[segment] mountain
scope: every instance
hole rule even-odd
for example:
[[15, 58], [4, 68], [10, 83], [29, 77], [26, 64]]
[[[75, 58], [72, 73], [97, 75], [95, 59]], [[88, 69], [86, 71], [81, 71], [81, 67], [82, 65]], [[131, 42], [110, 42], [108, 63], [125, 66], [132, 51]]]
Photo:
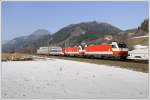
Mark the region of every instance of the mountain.
[[114, 26], [107, 23], [99, 23], [95, 21], [92, 22], [85, 22], [77, 24], [72, 24], [65, 27], [59, 30], [59, 31], [52, 35], [46, 30], [40, 29], [34, 32], [30, 35], [16, 38], [2, 45], [2, 51], [5, 52], [35, 52], [35, 50], [41, 46], [47, 46], [49, 41], [51, 40], [50, 44], [64, 47], [67, 46], [74, 46], [82, 43], [83, 42], [88, 43], [86, 44], [95, 43], [101, 43], [105, 41], [104, 38], [114, 37], [120, 34], [117, 34], [122, 31], [118, 28]]
[[27, 36], [18, 37], [11, 40], [6, 43], [2, 44], [2, 52], [26, 52], [31, 53], [37, 51], [35, 50], [42, 46], [48, 46], [48, 42], [51, 46], [58, 46], [65, 47], [78, 45], [82, 43], [91, 44], [110, 43], [113, 41], [120, 42], [125, 42], [128, 46], [132, 48], [134, 45], [138, 44], [147, 45], [148, 43], [148, 37], [139, 39], [133, 37], [135, 37], [148, 35], [148, 22], [146, 19], [145, 21], [141, 23], [141, 25], [137, 28], [129, 29], [124, 31], [110, 24], [106, 23], [102, 23], [94, 21], [90, 22], [84, 22], [76, 24], [72, 24], [65, 27], [61, 29], [55, 33], [51, 35], [47, 30], [41, 29], [38, 30], [32, 33], [31, 35]]
[[118, 35], [118, 33], [122, 31], [122, 30], [118, 28], [107, 23], [99, 23], [95, 21], [91, 22], [87, 22], [76, 24], [72, 24], [61, 29], [52, 36], [53, 38], [52, 42], [50, 43], [53, 45], [59, 45], [64, 47], [65, 46], [72, 46], [77, 45], [83, 42], [87, 43], [88, 44], [92, 43], [96, 42], [94, 43], [99, 43], [104, 42], [104, 38], [108, 36], [113, 36]]
[[130, 33], [136, 33], [138, 30], [138, 28], [131, 28], [133, 29], [128, 29], [123, 32]]
[[34, 32], [30, 35], [28, 36], [24, 36], [15, 38], [12, 40], [11, 40], [4, 44], [2, 44], [2, 52], [34, 52], [35, 50], [41, 46], [47, 46], [48, 43], [47, 42], [51, 36], [50, 32], [47, 32], [49, 31], [42, 29], [40, 29]]

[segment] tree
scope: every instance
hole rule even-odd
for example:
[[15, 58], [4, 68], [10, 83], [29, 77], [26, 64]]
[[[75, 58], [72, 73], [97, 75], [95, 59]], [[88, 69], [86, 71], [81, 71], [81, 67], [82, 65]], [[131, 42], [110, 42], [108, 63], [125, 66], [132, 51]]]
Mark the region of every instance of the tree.
[[141, 23], [141, 29], [146, 32], [149, 32], [149, 19], [145, 19], [147, 20], [143, 20], [145, 21]]

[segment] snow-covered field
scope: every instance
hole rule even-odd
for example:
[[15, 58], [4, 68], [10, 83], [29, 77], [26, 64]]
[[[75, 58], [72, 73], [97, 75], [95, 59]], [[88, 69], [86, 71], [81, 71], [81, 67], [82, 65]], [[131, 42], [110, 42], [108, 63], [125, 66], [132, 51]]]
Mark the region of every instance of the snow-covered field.
[[32, 61], [22, 61], [6, 62], [2, 62], [2, 98], [37, 98], [41, 99], [48, 98], [144, 98], [148, 97], [148, 74], [139, 72], [137, 72], [125, 69], [117, 68], [111, 66], [101, 65], [92, 64], [74, 61], [63, 60], [57, 59], [50, 59], [44, 60], [40, 59], [42, 60]]

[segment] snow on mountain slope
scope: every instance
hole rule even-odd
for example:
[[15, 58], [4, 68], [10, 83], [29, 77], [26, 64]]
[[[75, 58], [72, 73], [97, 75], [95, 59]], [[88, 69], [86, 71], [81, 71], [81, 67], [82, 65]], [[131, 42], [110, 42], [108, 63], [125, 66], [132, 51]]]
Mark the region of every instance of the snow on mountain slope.
[[2, 63], [2, 98], [16, 98], [14, 99], [21, 98], [43, 99], [46, 98], [100, 98], [144, 98], [148, 97], [148, 74], [139, 72], [137, 72], [125, 69], [110, 67], [112, 66], [100, 65], [92, 64], [74, 61], [63, 60], [57, 59], [46, 59], [48, 60], [26, 61], [3, 62]]
[[149, 36], [147, 35], [143, 36], [134, 37], [131, 39], [138, 38], [144, 38]]

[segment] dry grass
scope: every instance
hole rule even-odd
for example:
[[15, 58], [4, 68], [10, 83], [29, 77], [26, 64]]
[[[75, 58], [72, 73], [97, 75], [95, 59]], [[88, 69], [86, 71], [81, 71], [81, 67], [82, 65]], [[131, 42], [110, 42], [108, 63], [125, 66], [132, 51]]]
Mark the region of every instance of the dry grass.
[[2, 53], [2, 61], [15, 61], [28, 60], [32, 60], [32, 56], [28, 54], [16, 53]]
[[129, 45], [138, 45], [139, 44], [144, 45], [148, 45], [148, 40], [149, 42], [148, 38], [149, 39], [148, 37], [144, 37], [140, 38], [136, 38], [130, 39], [128, 41]]

